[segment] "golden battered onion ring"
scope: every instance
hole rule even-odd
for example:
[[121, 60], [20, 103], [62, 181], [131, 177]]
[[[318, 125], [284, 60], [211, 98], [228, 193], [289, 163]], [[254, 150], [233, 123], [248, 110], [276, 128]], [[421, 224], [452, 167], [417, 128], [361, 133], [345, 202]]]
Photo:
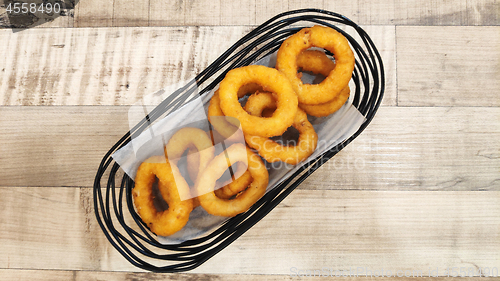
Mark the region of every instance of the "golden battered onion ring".
[[[233, 122], [229, 122], [229, 120], [222, 116], [225, 116], [220, 107], [220, 103], [219, 90], [217, 90], [214, 94], [210, 101], [208, 109], [208, 118], [214, 129], [221, 135], [225, 138], [230, 141], [235, 141], [235, 142], [239, 140], [239, 134], [236, 133], [240, 128], [232, 124], [237, 120], [232, 120]], [[217, 118], [211, 118], [215, 116]], [[229, 117], [233, 119], [235, 118]]]
[[297, 60], [297, 64], [298, 68], [304, 71], [308, 71], [312, 72], [316, 74], [320, 74], [326, 77], [330, 74], [330, 72], [334, 69], [336, 65], [333, 61], [328, 58], [324, 52], [317, 50], [304, 50], [298, 55]]
[[[196, 128], [186, 127], [177, 131], [170, 139], [164, 149], [165, 155], [172, 163], [176, 164], [178, 160], [190, 146], [194, 145], [199, 153], [198, 165], [198, 171], [203, 171], [207, 165], [213, 158], [215, 149], [211, 139], [204, 130]], [[195, 179], [192, 178], [193, 182], [196, 182], [197, 178]]]
[[[187, 198], [190, 191], [188, 185], [183, 179], [178, 169], [175, 165], [171, 165], [164, 157], [152, 157], [141, 164], [138, 169], [135, 179], [135, 185], [132, 191], [132, 195], [134, 200], [134, 204], [141, 219], [150, 229], [154, 233], [161, 236], [168, 236], [173, 234], [182, 229], [188, 221], [190, 213], [193, 208], [193, 199], [181, 201], [182, 197]], [[154, 199], [152, 187], [156, 177], [158, 178], [158, 187], [161, 194], [168, 205], [168, 209], [163, 211], [158, 211], [154, 205]]]
[[239, 163], [237, 172], [234, 174], [233, 179], [222, 187], [214, 191], [216, 196], [222, 199], [229, 199], [234, 196], [246, 189], [251, 183], [253, 179], [249, 171], [247, 170], [240, 171], [240, 167], [245, 168], [247, 167]]
[[[320, 74], [326, 77], [335, 67], [335, 63], [328, 58], [322, 51], [312, 50], [305, 50], [298, 55], [297, 62], [298, 67], [304, 71], [309, 71], [315, 74]], [[308, 105], [299, 103], [299, 107], [307, 113], [307, 114], [318, 117], [322, 117], [327, 116], [335, 112], [343, 106], [349, 97], [350, 93], [350, 89], [347, 85], [340, 93], [340, 94], [330, 101], [316, 105]]]
[[[299, 102], [305, 104], [319, 104], [329, 102], [338, 95], [348, 84], [351, 78], [354, 67], [354, 55], [347, 40], [343, 35], [331, 28], [320, 26], [314, 26], [310, 28], [304, 28], [284, 41], [278, 50], [276, 68], [283, 73], [290, 81], [294, 89], [298, 96]], [[301, 52], [311, 47], [319, 47], [331, 51], [334, 55], [336, 66], [325, 79], [319, 84], [303, 84], [297, 72], [298, 71], [297, 58]]]
[[348, 99], [350, 95], [350, 89], [347, 85], [340, 93], [340, 94], [331, 101], [322, 104], [314, 105], [299, 104], [299, 106], [303, 111], [312, 116], [321, 117], [327, 116], [335, 112], [341, 108], [345, 103]]
[[[241, 164], [243, 163], [238, 163], [237, 170], [233, 172], [232, 179], [224, 183], [224, 186], [215, 190], [216, 196], [223, 199], [228, 199], [242, 191], [248, 187], [252, 180], [251, 175], [247, 169], [246, 165]], [[188, 166], [188, 170], [190, 177], [196, 179], [198, 173], [199, 161], [199, 157], [196, 153], [192, 154], [192, 152], [196, 152], [195, 148], [191, 148], [188, 152], [187, 160]], [[199, 206], [198, 199], [194, 197], [195, 201], [194, 203], [195, 207]]]
[[248, 84], [242, 85], [238, 91], [238, 97], [240, 98], [246, 95], [255, 93], [257, 91], [263, 91], [263, 87], [258, 84], [254, 83], [250, 83]]
[[[296, 96], [290, 83], [285, 76], [275, 69], [259, 65], [252, 65], [230, 70], [221, 82], [219, 90], [220, 106], [224, 114], [235, 118], [239, 120], [241, 124], [243, 132], [249, 134], [267, 137], [281, 135], [292, 124], [298, 108], [298, 101]], [[242, 107], [238, 99], [238, 91], [244, 84], [255, 83], [263, 87], [264, 90], [272, 92], [276, 95], [277, 103], [277, 108], [272, 117], [266, 118], [249, 115]]]
[[[299, 109], [297, 112], [293, 125], [300, 133], [297, 145], [293, 146], [284, 146], [275, 142], [267, 138], [245, 134], [245, 140], [249, 146], [257, 150], [260, 155], [268, 162], [275, 162], [280, 161], [294, 165], [304, 160], [312, 154], [316, 148], [318, 137], [313, 127], [307, 119], [307, 116], [305, 112]], [[268, 93], [258, 93], [249, 97], [245, 106], [245, 109], [252, 115], [260, 116], [265, 108], [269, 108], [271, 109], [276, 107], [276, 103], [272, 95]]]
[[[254, 153], [243, 144], [238, 143], [232, 145], [224, 152], [218, 155], [211, 161], [206, 170], [202, 172], [200, 179], [197, 185], [198, 197], [201, 205], [208, 213], [213, 215], [231, 217], [246, 211], [265, 194], [269, 179], [269, 174], [264, 164], [259, 156]], [[225, 171], [228, 167], [228, 159], [226, 156], [227, 154], [233, 163], [248, 161], [248, 170], [252, 176], [253, 180], [249, 187], [233, 199], [221, 199], [215, 195], [214, 190], [217, 180]]]

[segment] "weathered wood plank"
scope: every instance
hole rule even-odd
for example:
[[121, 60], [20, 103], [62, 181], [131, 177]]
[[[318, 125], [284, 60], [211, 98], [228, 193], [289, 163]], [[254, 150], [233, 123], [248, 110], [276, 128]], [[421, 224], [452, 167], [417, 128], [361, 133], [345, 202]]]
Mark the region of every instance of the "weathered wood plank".
[[[499, 25], [500, 5], [497, 0], [462, 0], [453, 2], [432, 0], [410, 1], [405, 0], [389, 1], [380, 1], [376, 5], [368, 1], [358, 3], [346, 0], [334, 1], [302, 1], [298, 0], [266, 2], [251, 0], [241, 0], [237, 2], [217, 1], [169, 1], [168, 3], [156, 0], [117, 1], [104, 3], [97, 1], [86, 0], [76, 5], [74, 26], [81, 27], [139, 26], [194, 25], [240, 25], [259, 24], [273, 16], [286, 11], [301, 8], [318, 8], [340, 13], [360, 24], [434, 25]], [[64, 19], [60, 19], [54, 22], [42, 24], [45, 27], [68, 27], [73, 26], [73, 20], [68, 17], [69, 23]], [[4, 12], [5, 8], [0, 8], [0, 15]]]
[[312, 1], [304, 0], [288, 0], [288, 10], [293, 10], [309, 8], [321, 8], [325, 6], [324, 0], [310, 0]]
[[149, 0], [149, 26], [180, 26], [184, 25], [185, 5], [185, 1], [181, 0], [164, 1], [162, 0]]
[[256, 14], [260, 11], [256, 11], [256, 0], [240, 0], [236, 1], [232, 0], [221, 0], [220, 3], [221, 10], [221, 14], [220, 25], [256, 25]]
[[[237, 26], [233, 27], [109, 28], [89, 29], [85, 28], [63, 29], [39, 29], [13, 33], [9, 30], [0, 30], [0, 41], [7, 43], [0, 45], [0, 53], [5, 54], [6, 60], [0, 60], [0, 105], [128, 105], [133, 104], [145, 95], [151, 94], [169, 85], [188, 80], [204, 69], [229, 47], [252, 29], [252, 27]], [[387, 88], [383, 105], [396, 105], [396, 81], [395, 30], [393, 26], [367, 26], [366, 30], [370, 35], [381, 53], [385, 66]]]
[[358, 3], [358, 7], [361, 11], [359, 13], [358, 18], [358, 24], [365, 24], [369, 25], [376, 24], [393, 24], [393, 20], [395, 11], [395, 3], [392, 1], [385, 1], [375, 2], [368, 0], [359, 0]]
[[382, 107], [366, 130], [353, 142], [306, 180], [301, 188], [324, 189], [325, 187], [344, 189], [378, 187], [375, 189], [422, 190], [500, 190], [500, 146], [495, 139], [500, 139], [500, 112], [498, 108], [467, 108], [461, 107], [443, 108]]
[[428, 0], [410, 1], [403, 0], [401, 1], [395, 1], [394, 14], [394, 20], [396, 24], [423, 25], [467, 25], [467, 7], [466, 0], [452, 1]]
[[263, 23], [273, 17], [279, 14], [289, 10], [288, 7], [288, 0], [281, 1], [265, 0], [256, 0], [255, 2], [256, 24], [259, 25]]
[[[300, 186], [304, 189], [368, 189], [391, 190], [500, 190], [500, 143], [495, 140], [500, 139], [500, 109], [487, 107], [420, 108], [416, 107], [382, 107], [370, 125], [356, 140], [323, 166]], [[1, 177], [0, 186], [91, 186], [97, 167], [105, 153], [128, 129], [127, 113], [130, 107], [80, 106], [55, 107], [0, 107], [0, 162]]]
[[[215, 274], [297, 274], [299, 270], [332, 269], [333, 273], [337, 270], [357, 270], [360, 266], [366, 274], [370, 271], [389, 270], [394, 274], [399, 270], [408, 270], [418, 275], [428, 275], [429, 268], [439, 270], [438, 275], [443, 276], [446, 267], [498, 267], [500, 251], [499, 221], [500, 217], [499, 192], [431, 192], [331, 191], [296, 190], [265, 218], [231, 245], [193, 272]], [[63, 270], [103, 270], [140, 271], [131, 265], [108, 243], [95, 219], [92, 204], [92, 190], [88, 188], [40, 187], [25, 188], [3, 187], [0, 191], [0, 227], [0, 268]]]
[[149, 15], [150, 9], [149, 5], [150, 1], [148, 0], [144, 0], [140, 1], [136, 0], [132, 1], [128, 0], [113, 0], [113, 26], [149, 26]]
[[186, 0], [182, 2], [185, 4], [184, 11], [184, 25], [192, 25], [196, 26], [201, 25], [219, 25], [221, 21], [221, 1], [192, 0]]
[[398, 105], [403, 106], [500, 106], [500, 71], [500, 27], [401, 27], [396, 27], [398, 86]]
[[83, 0], [85, 1], [81, 1], [76, 5], [75, 12], [74, 27], [109, 27], [113, 26], [113, 1], [87, 0]]
[[[113, 281], [146, 281], [169, 280], [187, 280], [191, 281], [212, 280], [222, 281], [225, 280], [244, 281], [263, 280], [275, 281], [280, 280], [297, 280], [297, 277], [292, 277], [288, 275], [270, 275], [258, 274], [254, 275], [242, 274], [206, 274], [192, 273], [174, 274], [127, 272], [82, 271], [41, 270], [0, 269], [0, 278], [5, 281], [23, 280], [34, 279], [40, 281], [56, 281], [60, 280], [91, 281], [100, 281], [104, 280]], [[402, 271], [402, 277], [377, 277], [376, 280], [385, 281], [413, 281], [414, 277], [405, 277]], [[363, 280], [367, 277], [338, 277], [330, 277], [330, 280], [342, 280], [346, 281]], [[452, 281], [456, 279], [452, 277], [427, 277], [426, 280], [431, 281]], [[327, 277], [325, 276], [315, 275], [317, 276], [301, 276], [299, 280], [316, 280], [320, 277]], [[483, 277], [479, 280], [490, 281], [498, 280], [492, 277]], [[464, 277], [460, 280], [468, 281], [477, 280], [477, 278]], [[411, 271], [406, 274], [411, 276]]]
[[328, 0], [324, 1], [324, 9], [330, 11], [337, 13], [338, 13], [345, 16], [354, 22], [360, 24], [359, 20], [359, 16], [362, 11], [359, 6], [358, 1], [343, 0], [335, 1], [326, 1]]
[[497, 0], [467, 0], [467, 21], [468, 25], [500, 25], [500, 2]]

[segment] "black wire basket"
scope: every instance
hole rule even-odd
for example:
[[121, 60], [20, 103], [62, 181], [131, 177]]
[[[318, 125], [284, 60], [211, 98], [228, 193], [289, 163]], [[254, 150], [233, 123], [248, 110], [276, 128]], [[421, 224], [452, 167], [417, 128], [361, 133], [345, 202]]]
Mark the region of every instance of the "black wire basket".
[[[120, 139], [104, 156], [96, 174], [93, 191], [95, 214], [98, 222], [108, 240], [119, 253], [135, 266], [145, 270], [157, 272], [179, 272], [191, 270], [199, 266], [233, 242], [269, 213], [313, 172], [358, 136], [372, 120], [381, 102], [385, 87], [385, 80], [382, 59], [374, 44], [366, 32], [356, 24], [340, 14], [316, 9], [304, 9], [291, 11], [277, 15], [256, 28], [238, 41], [191, 81], [177, 90], [156, 107], [140, 122]], [[348, 40], [354, 52], [356, 60], [352, 78], [355, 86], [350, 101], [366, 119], [355, 133], [334, 147], [324, 151], [318, 157], [309, 160], [290, 176], [269, 191], [247, 211], [225, 221], [217, 229], [202, 237], [175, 244], [166, 245], [159, 242], [156, 236], [147, 229], [134, 209], [131, 193], [134, 183], [133, 179], [120, 171], [120, 167], [110, 155], [130, 142], [133, 137], [148, 129], [154, 121], [177, 109], [196, 95], [206, 95], [215, 88], [229, 70], [250, 64], [276, 51], [284, 40], [301, 29], [313, 25], [321, 25], [331, 27], [344, 35]]]

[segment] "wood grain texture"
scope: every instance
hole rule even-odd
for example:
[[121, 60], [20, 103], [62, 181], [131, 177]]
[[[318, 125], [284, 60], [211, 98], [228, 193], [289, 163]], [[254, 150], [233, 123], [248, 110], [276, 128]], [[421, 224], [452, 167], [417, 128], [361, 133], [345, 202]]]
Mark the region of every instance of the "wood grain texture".
[[283, 12], [288, 11], [288, 1], [259, 0], [255, 0], [256, 24], [259, 25], [263, 23], [273, 17]]
[[497, 0], [467, 0], [467, 23], [470, 25], [500, 25], [500, 2]]
[[[32, 29], [18, 34], [6, 30], [1, 33], [1, 40], [8, 43], [0, 47], [4, 51], [8, 60], [0, 62], [0, 95], [4, 105], [112, 105], [133, 104], [145, 95], [152, 94], [168, 85], [188, 80], [204, 69], [225, 50], [250, 30], [246, 27], [195, 27], [183, 29], [177, 28], [131, 28], [79, 29]], [[215, 39], [221, 44], [211, 44]], [[38, 44], [28, 44], [34, 41]]]
[[[370, 125], [355, 141], [308, 178], [300, 189], [366, 189], [389, 190], [500, 190], [500, 143], [495, 140], [500, 139], [500, 108], [484, 107], [421, 108], [417, 107], [382, 107]], [[1, 186], [91, 186], [99, 163], [106, 152], [128, 129], [127, 113], [130, 107], [96, 106], [55, 106], [51, 107], [0, 107], [0, 152]]]
[[419, 0], [417, 1], [395, 1], [394, 13], [395, 23], [398, 24], [421, 25], [467, 25], [467, 0], [453, 1], [427, 0]]
[[170, 1], [158, 0], [149, 0], [149, 26], [180, 26], [184, 25], [185, 21], [185, 0], [174, 0]]
[[[380, 1], [272, 0], [120, 0], [108, 1], [82, 0], [67, 15], [29, 30], [14, 33], [8, 28], [0, 31], [0, 89], [0, 256], [0, 280], [135, 280], [318, 280], [320, 274], [362, 270], [357, 277], [330, 278], [340, 280], [416, 280], [403, 277], [405, 273], [428, 276], [430, 270], [444, 276], [448, 267], [471, 269], [500, 267], [500, 118], [500, 2], [496, 0], [386, 0]], [[92, 186], [97, 166], [108, 149], [128, 130], [127, 115], [129, 106], [164, 87], [189, 79], [205, 68], [231, 45], [257, 25], [282, 12], [306, 7], [321, 8], [343, 14], [363, 27], [379, 49], [385, 66], [386, 90], [384, 100], [373, 121], [361, 135], [308, 178], [267, 216], [236, 241], [196, 270], [184, 274], [161, 274], [144, 272], [130, 264], [108, 242], [95, 219]], [[393, 277], [363, 277], [367, 270], [379, 275], [381, 269], [390, 270]], [[8, 18], [0, 0], [0, 29], [6, 26]], [[431, 277], [427, 281], [451, 281], [455, 278]], [[499, 280], [491, 278], [464, 278], [464, 280]], [[299, 272], [313, 276], [289, 276]]]
[[396, 27], [397, 50], [398, 106], [499, 106], [500, 71], [500, 27]]
[[255, 25], [257, 12], [256, 9], [256, 1], [260, 0], [220, 0], [221, 12], [220, 25]]
[[219, 25], [221, 22], [221, 12], [222, 10], [220, 1], [193, 0], [184, 0], [183, 2], [185, 6], [184, 9], [184, 25]]
[[[5, 54], [7, 59], [0, 61], [0, 105], [132, 105], [145, 95], [151, 94], [171, 84], [181, 83], [193, 77], [204, 69], [229, 47], [250, 31], [253, 27], [229, 27], [195, 27], [181, 28], [177, 27], [159, 28], [104, 28], [94, 29], [86, 28], [62, 29], [34, 29], [15, 34], [8, 30], [0, 31], [0, 41], [7, 43], [0, 45], [0, 52]], [[393, 26], [367, 26], [365, 28], [381, 53], [386, 73], [386, 90], [383, 105], [396, 105], [396, 73], [395, 30]]]
[[149, 26], [150, 0], [146, 0], [140, 1], [136, 0], [132, 1], [126, 0], [113, 0], [113, 26]]
[[75, 10], [75, 14], [74, 27], [109, 27], [113, 26], [113, 1], [88, 0], [84, 0], [79, 2], [76, 6]]
[[[137, 7], [140, 11], [150, 6], [150, 15], [143, 14], [138, 17], [137, 12], [134, 18], [137, 26], [146, 26], [149, 20], [151, 25], [216, 25], [220, 24], [237, 25], [251, 25], [260, 24], [273, 16], [286, 11], [302, 8], [317, 8], [329, 10], [345, 15], [360, 24], [379, 24], [386, 25], [390, 24], [405, 25], [499, 25], [500, 3], [496, 0], [468, 0], [450, 1], [428, 0], [411, 1], [405, 0], [371, 2], [367, 1], [354, 2], [346, 0], [334, 1], [316, 0], [312, 1], [290, 0], [275, 1], [255, 0], [240, 0], [235, 2], [219, 1], [202, 1], [198, 0], [180, 1], [176, 0], [167, 4], [157, 0], [134, 0], [123, 2], [123, 6], [129, 4], [129, 7]], [[131, 16], [126, 7], [120, 7], [109, 5], [100, 5], [89, 0], [81, 4], [82, 8], [76, 10], [77, 15], [76, 26], [96, 26], [109, 27], [111, 23], [100, 15], [113, 15], [111, 21], [115, 23], [121, 23], [125, 26], [129, 25], [126, 20]], [[90, 15], [92, 10], [96, 16]]]
[[[328, 191], [296, 190], [265, 218], [236, 241], [192, 273], [223, 274], [290, 274], [297, 270], [311, 270], [329, 268], [333, 270], [346, 270], [363, 267], [366, 273], [384, 268], [393, 272], [409, 270], [424, 275], [431, 268], [462, 267], [496, 267], [500, 256], [500, 238], [498, 230], [500, 214], [500, 192], [436, 192]], [[92, 190], [87, 188], [42, 187], [0, 188], [0, 216], [9, 220], [0, 220], [0, 268], [25, 269], [116, 271], [140, 271], [127, 262], [106, 240], [94, 217], [92, 202]], [[318, 254], [318, 248], [326, 249]]]
[[[428, 0], [411, 1], [405, 0], [371, 2], [366, 0], [358, 2], [346, 0], [332, 1], [316, 0], [312, 1], [294, 0], [270, 1], [261, 0], [215, 1], [192, 0], [186, 1], [176, 0], [167, 2], [156, 0], [120, 0], [104, 3], [93, 0], [86, 0], [76, 5], [74, 26], [81, 27], [142, 26], [160, 26], [207, 25], [257, 25], [280, 13], [301, 8], [316, 8], [328, 10], [342, 14], [360, 24], [371, 25], [375, 24], [388, 25], [392, 24], [401, 25], [500, 25], [500, 3], [496, 0], [468, 0], [450, 1]], [[44, 27], [68, 27], [73, 26], [73, 18], [59, 19], [53, 22], [43, 24]], [[6, 27], [7, 23], [3, 20], [1, 26]], [[0, 15], [4, 12], [0, 7]]]
[[[235, 274], [168, 274], [150, 273], [128, 272], [106, 272], [84, 271], [74, 270], [76, 271], [50, 270], [29, 270], [7, 269], [0, 269], [0, 278], [5, 281], [24, 280], [32, 279], [40, 281], [57, 281], [61, 280], [88, 281], [100, 281], [104, 280], [113, 281], [148, 281], [171, 280], [202, 281], [208, 280], [213, 281], [222, 281], [226, 280], [241, 281], [265, 280], [267, 281], [290, 280], [297, 280], [297, 277], [292, 277], [288, 275], [267, 275], [261, 274], [257, 275]], [[401, 277], [377, 277], [369, 278], [363, 277], [361, 279], [387, 281], [412, 281], [416, 278], [410, 277], [404, 277], [404, 271]], [[426, 281], [452, 281], [457, 279], [452, 277], [426, 277]], [[359, 278], [353, 277], [330, 277], [330, 280], [339, 280], [350, 281], [359, 280]], [[324, 276], [301, 276], [300, 280], [312, 281]], [[492, 277], [483, 277], [479, 280], [490, 281], [498, 280]], [[477, 278], [464, 277], [460, 280], [468, 281], [477, 280]]]

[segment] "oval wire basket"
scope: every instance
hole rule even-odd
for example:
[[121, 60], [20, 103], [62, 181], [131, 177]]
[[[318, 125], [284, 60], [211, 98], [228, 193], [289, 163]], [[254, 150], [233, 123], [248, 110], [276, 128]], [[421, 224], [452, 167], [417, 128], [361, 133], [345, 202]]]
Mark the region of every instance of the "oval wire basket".
[[[145, 270], [157, 272], [179, 272], [191, 270], [199, 266], [237, 239], [271, 211], [313, 172], [358, 136], [372, 120], [381, 102], [385, 88], [383, 64], [381, 57], [371, 39], [362, 28], [342, 15], [327, 11], [315, 9], [301, 9], [287, 12], [277, 15], [256, 28], [238, 41], [191, 81], [176, 91], [157, 106], [140, 122], [120, 139], [103, 158], [96, 175], [93, 190], [95, 214], [98, 222], [108, 240], [119, 253], [135, 266]], [[195, 95], [205, 95], [217, 86], [229, 70], [250, 64], [276, 51], [284, 40], [301, 29], [313, 25], [322, 25], [330, 27], [342, 33], [349, 41], [356, 57], [355, 67], [352, 77], [355, 86], [354, 93], [350, 99], [352, 103], [366, 119], [359, 129], [351, 136], [331, 149], [324, 151], [317, 157], [310, 160], [289, 177], [270, 190], [247, 211], [225, 221], [214, 231], [203, 237], [190, 240], [174, 245], [161, 244], [142, 222], [134, 208], [131, 193], [134, 183], [133, 179], [119, 171], [120, 167], [110, 155], [130, 142], [132, 138], [150, 127], [153, 122], [176, 110]], [[362, 41], [358, 43], [348, 32], [353, 32]], [[105, 188], [100, 184], [105, 182]]]

